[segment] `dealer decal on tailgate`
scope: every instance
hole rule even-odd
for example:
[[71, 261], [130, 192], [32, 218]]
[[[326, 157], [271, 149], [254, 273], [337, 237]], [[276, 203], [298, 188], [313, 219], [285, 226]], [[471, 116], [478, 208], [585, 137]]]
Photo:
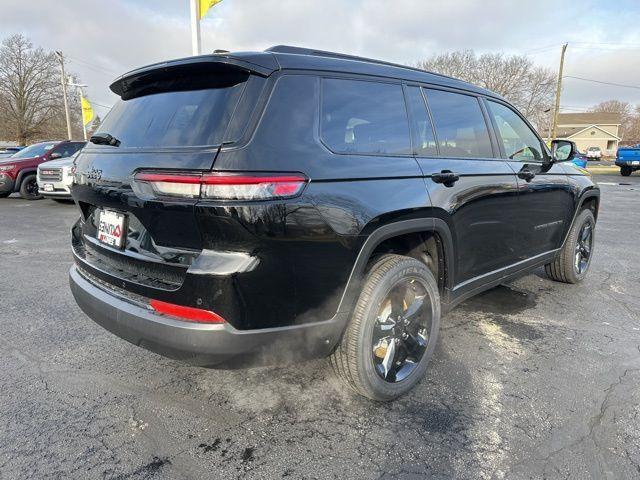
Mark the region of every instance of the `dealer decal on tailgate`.
[[102, 210], [99, 215], [98, 230], [97, 234], [98, 240], [108, 245], [120, 248], [124, 245], [124, 240], [125, 232], [124, 228], [125, 220], [125, 215], [109, 210]]

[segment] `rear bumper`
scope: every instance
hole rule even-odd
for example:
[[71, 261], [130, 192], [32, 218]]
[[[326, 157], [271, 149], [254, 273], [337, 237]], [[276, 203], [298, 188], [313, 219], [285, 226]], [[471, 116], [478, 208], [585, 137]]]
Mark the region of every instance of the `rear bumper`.
[[65, 199], [72, 200], [73, 198], [69, 191], [65, 191], [61, 190], [59, 191], [47, 192], [40, 190], [39, 189], [39, 194], [46, 198], [59, 199]]
[[628, 160], [630, 161], [622, 160], [616, 160], [615, 163], [616, 166], [620, 166], [621, 167], [626, 166], [631, 167], [636, 169], [640, 169], [640, 164], [636, 163], [635, 165], [634, 162], [638, 162], [638, 160]]
[[1, 194], [14, 191], [14, 187], [15, 183], [14, 179], [8, 175], [0, 173], [0, 194]]
[[130, 302], [98, 286], [81, 274], [74, 265], [70, 271], [70, 286], [76, 301], [82, 310], [94, 321], [112, 333], [132, 343], [167, 357], [185, 361], [194, 365], [211, 366], [223, 364], [227, 366], [238, 366], [254, 364], [267, 364], [300, 358], [309, 358], [326, 356], [332, 351], [340, 337], [347, 318], [341, 315], [327, 321], [285, 327], [250, 330], [237, 330], [227, 323], [220, 325], [202, 324], [182, 321], [156, 313], [141, 305]]

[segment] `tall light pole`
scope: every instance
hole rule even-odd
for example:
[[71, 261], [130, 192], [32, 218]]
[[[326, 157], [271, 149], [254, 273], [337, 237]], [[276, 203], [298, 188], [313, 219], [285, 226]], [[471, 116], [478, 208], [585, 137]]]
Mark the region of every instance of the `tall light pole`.
[[68, 136], [68, 140], [72, 140], [72, 133], [71, 128], [69, 108], [67, 96], [67, 88], [66, 90], [67, 81], [64, 64], [64, 59], [62, 51], [56, 51], [61, 67], [61, 80], [65, 113]]
[[558, 117], [560, 105], [560, 100], [562, 83], [564, 62], [566, 49], [567, 49], [568, 43], [564, 43], [562, 47], [557, 83], [556, 89], [555, 108], [554, 106], [553, 122], [551, 136], [551, 141], [556, 139]]
[[82, 88], [84, 88], [88, 86], [89, 85], [83, 84], [78, 84], [69, 82], [67, 85], [75, 87], [78, 89], [80, 102], [81, 111], [81, 115], [80, 115], [83, 131], [84, 140], [87, 141], [87, 135], [86, 126], [84, 122], [84, 117], [83, 113], [82, 104], [83, 93]]

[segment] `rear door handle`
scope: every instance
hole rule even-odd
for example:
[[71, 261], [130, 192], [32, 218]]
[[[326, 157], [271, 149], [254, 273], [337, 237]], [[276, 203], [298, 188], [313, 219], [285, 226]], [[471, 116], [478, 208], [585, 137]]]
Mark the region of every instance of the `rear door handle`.
[[443, 184], [448, 187], [452, 186], [460, 179], [459, 174], [452, 172], [448, 170], [442, 170], [441, 172], [432, 174], [431, 177], [434, 183], [439, 183]]
[[526, 169], [519, 172], [518, 173], [518, 177], [521, 179], [526, 180], [524, 181], [529, 182], [535, 177], [535, 173], [530, 170]]

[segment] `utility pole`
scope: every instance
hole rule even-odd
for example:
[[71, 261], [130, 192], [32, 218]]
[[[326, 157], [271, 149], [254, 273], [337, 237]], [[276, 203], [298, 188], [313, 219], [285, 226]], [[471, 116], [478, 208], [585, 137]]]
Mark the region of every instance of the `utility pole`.
[[200, 19], [199, 0], [190, 0], [190, 16], [191, 22], [192, 44], [192, 53], [194, 56], [201, 55], [201, 42], [200, 23]]
[[566, 49], [567, 49], [568, 43], [564, 43], [562, 47], [559, 70], [558, 74], [556, 92], [555, 104], [553, 118], [553, 123], [551, 135], [551, 140], [555, 140], [557, 132], [557, 124], [560, 105], [561, 89], [562, 85], [563, 71], [564, 62]]
[[67, 96], [67, 81], [64, 64], [64, 59], [63, 55], [61, 51], [56, 51], [56, 56], [57, 55], [60, 62], [61, 68], [61, 79], [63, 95], [65, 113], [68, 136], [68, 140], [72, 140], [72, 133], [71, 128], [69, 108]]

